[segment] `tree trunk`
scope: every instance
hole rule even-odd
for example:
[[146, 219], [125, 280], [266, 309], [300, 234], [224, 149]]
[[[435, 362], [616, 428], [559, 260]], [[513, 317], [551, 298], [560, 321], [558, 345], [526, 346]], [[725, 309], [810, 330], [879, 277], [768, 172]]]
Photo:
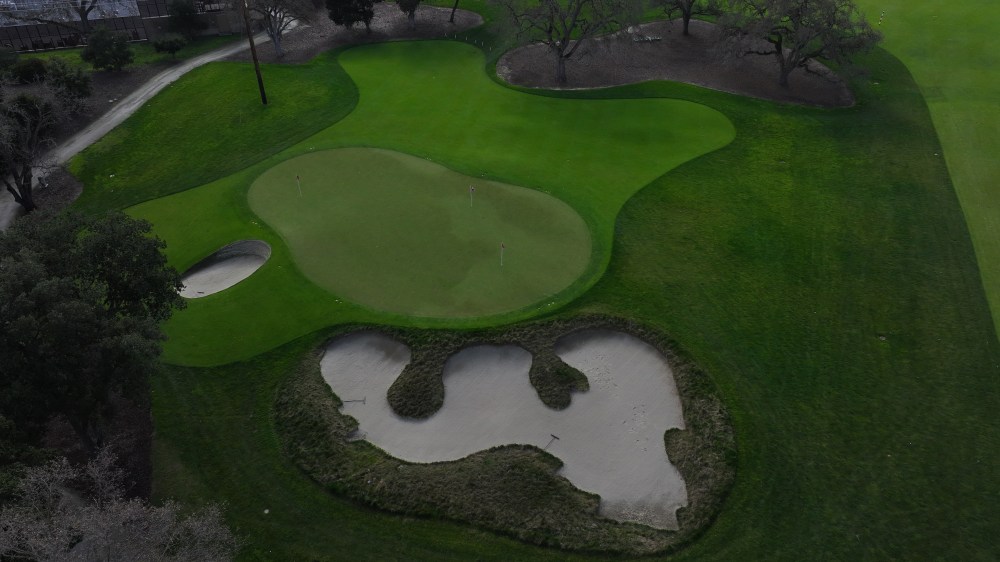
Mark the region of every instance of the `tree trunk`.
[[281, 44], [281, 35], [280, 31], [272, 35], [272, 42], [274, 47], [276, 58], [280, 58], [283, 57], [283, 50]]
[[455, 0], [449, 19], [449, 23], [454, 23], [454, 19], [456, 11], [458, 7], [459, 3], [460, 0]]
[[33, 191], [32, 187], [33, 175], [30, 166], [25, 166], [20, 174], [12, 174], [13, 178], [13, 186], [9, 181], [5, 180], [7, 191], [10, 192], [16, 202], [23, 207], [26, 213], [30, 213], [37, 208], [33, 200]]
[[566, 74], [565, 63], [566, 59], [561, 55], [559, 55], [557, 61], [557, 82], [561, 85], [565, 85], [567, 82], [567, 78]]
[[407, 16], [409, 28], [411, 30], [415, 29], [415, 10], [408, 13]]
[[795, 66], [788, 63], [781, 52], [779, 46], [779, 51], [776, 55], [778, 60], [780, 70], [779, 75], [779, 85], [785, 89], [789, 89], [789, 76]]
[[692, 15], [690, 10], [682, 12], [683, 26], [683, 36], [690, 36], [689, 27], [690, 22]]
[[[82, 444], [90, 457], [94, 455], [103, 444], [103, 440], [99, 428], [88, 420], [83, 420], [66, 415], [70, 425], [80, 439]], [[94, 429], [94, 435], [91, 434], [91, 429]]]

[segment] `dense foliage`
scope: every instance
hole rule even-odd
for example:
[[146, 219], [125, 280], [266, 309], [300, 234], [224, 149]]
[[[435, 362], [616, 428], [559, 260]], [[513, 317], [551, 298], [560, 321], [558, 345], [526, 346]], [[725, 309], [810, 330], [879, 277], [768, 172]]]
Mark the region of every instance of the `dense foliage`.
[[161, 251], [165, 243], [149, 236], [150, 224], [116, 212], [93, 220], [74, 213], [52, 217], [33, 216], [20, 220], [0, 236], [0, 375], [0, 408], [15, 424], [26, 429], [38, 428], [56, 413], [64, 416], [91, 452], [101, 445], [108, 401], [113, 392], [140, 397], [159, 354], [162, 335], [158, 324], [185, 304], [177, 292], [181, 285], [177, 272], [167, 265]]

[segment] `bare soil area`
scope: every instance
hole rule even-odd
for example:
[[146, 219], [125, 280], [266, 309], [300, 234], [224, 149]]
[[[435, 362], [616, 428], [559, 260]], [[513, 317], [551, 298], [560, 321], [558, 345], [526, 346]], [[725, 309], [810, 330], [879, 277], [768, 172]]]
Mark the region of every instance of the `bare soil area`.
[[[690, 36], [682, 35], [682, 22], [675, 20], [649, 23], [638, 27], [632, 34], [622, 33], [598, 39], [582, 46], [567, 63], [567, 87], [577, 89], [616, 86], [654, 80], [671, 80], [756, 98], [788, 103], [826, 107], [846, 107], [854, 104], [854, 96], [844, 81], [821, 63], [810, 63], [809, 73], [800, 68], [791, 75], [789, 89], [778, 85], [778, 66], [772, 56], [750, 56], [726, 60], [719, 51], [719, 30], [713, 23], [691, 20]], [[515, 49], [504, 54], [497, 63], [497, 74], [509, 84], [537, 88], [559, 88], [555, 75], [556, 59], [546, 46], [538, 44]]]

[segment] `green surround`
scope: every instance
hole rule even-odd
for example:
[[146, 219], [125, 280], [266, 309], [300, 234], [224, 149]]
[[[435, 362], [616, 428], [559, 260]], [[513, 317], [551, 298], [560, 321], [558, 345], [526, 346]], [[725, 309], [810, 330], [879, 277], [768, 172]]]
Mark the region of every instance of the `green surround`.
[[[728, 144], [735, 136], [734, 126], [723, 114], [702, 104], [663, 98], [568, 100], [512, 90], [496, 83], [483, 73], [484, 56], [478, 49], [454, 41], [393, 42], [352, 48], [338, 57], [361, 94], [356, 108], [342, 120], [291, 147], [239, 172], [206, 185], [134, 206], [128, 212], [154, 222], [157, 233], [167, 241], [170, 261], [182, 271], [222, 246], [245, 237], [262, 239], [273, 245], [273, 257], [257, 274], [231, 289], [195, 301], [168, 322], [167, 360], [186, 365], [210, 365], [245, 359], [326, 326], [334, 319], [458, 327], [499, 324], [552, 311], [580, 294], [597, 280], [609, 260], [615, 218], [622, 205], [639, 189], [680, 164]], [[347, 147], [379, 147], [421, 157], [467, 176], [537, 189], [568, 204], [585, 221], [592, 244], [586, 267], [568, 287], [550, 296], [549, 288], [537, 289], [546, 299], [507, 297], [503, 311], [474, 318], [447, 318], [443, 308], [429, 308], [425, 317], [399, 313], [400, 307], [385, 306], [382, 313], [352, 303], [350, 294], [335, 296], [304, 277], [279, 235], [250, 211], [244, 196], [255, 178], [283, 161], [314, 151]], [[358, 301], [371, 305], [378, 297]], [[344, 90], [348, 88], [324, 85], [326, 89]], [[317, 62], [303, 69], [312, 73]], [[510, 311], [515, 303], [528, 305]]]

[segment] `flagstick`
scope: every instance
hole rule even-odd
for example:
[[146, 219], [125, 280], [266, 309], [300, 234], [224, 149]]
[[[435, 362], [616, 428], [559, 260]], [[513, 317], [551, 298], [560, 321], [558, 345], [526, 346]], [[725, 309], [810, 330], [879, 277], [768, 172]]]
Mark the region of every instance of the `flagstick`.
[[473, 206], [473, 195], [475, 191], [475, 190], [474, 186], [470, 185], [469, 196], [470, 194], [470, 208], [474, 207]]
[[303, 196], [302, 195], [300, 179], [300, 176], [297, 175], [296, 177], [296, 181], [298, 190], [299, 197]]
[[500, 266], [502, 269], [503, 265], [503, 258], [504, 254], [505, 246], [501, 241], [500, 250]]

